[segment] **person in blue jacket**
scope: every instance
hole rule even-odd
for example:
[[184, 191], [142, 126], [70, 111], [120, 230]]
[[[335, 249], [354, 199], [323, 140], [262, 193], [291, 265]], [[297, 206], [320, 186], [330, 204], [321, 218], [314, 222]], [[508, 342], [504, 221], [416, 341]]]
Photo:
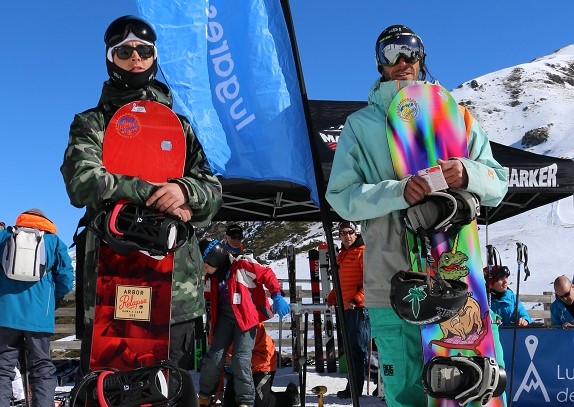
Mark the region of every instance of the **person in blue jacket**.
[[574, 299], [573, 286], [571, 280], [563, 275], [556, 278], [554, 282], [554, 290], [556, 298], [551, 305], [551, 323], [554, 327], [556, 325], [565, 328], [569, 328], [574, 327]]
[[[55, 318], [54, 313], [56, 306], [73, 287], [74, 275], [71, 259], [67, 251], [67, 247], [56, 234], [56, 226], [40, 209], [31, 209], [18, 216], [15, 225], [19, 227], [36, 228], [44, 233], [44, 241], [46, 268], [45, 273], [38, 281], [20, 281], [8, 277], [3, 267], [0, 266], [0, 405], [9, 406], [12, 393], [12, 384], [18, 359], [20, 345], [24, 340], [27, 357], [27, 368], [33, 406], [42, 407], [54, 406], [54, 396], [57, 383], [55, 375], [56, 370], [50, 356], [50, 339], [54, 332]], [[13, 235], [11, 227], [0, 230], [0, 257], [4, 252], [8, 241]]]
[[[339, 137], [326, 194], [326, 198], [335, 211], [344, 219], [361, 222], [365, 244], [364, 261], [364, 279], [365, 305], [370, 311], [372, 334], [380, 351], [387, 406], [427, 406], [422, 380], [423, 361], [420, 328], [401, 320], [392, 309], [390, 301], [391, 277], [400, 270], [407, 270], [411, 267], [406, 244], [403, 211], [424, 199], [431, 190], [424, 178], [413, 174], [400, 180], [396, 178], [386, 137], [386, 122], [388, 107], [400, 88], [425, 81], [428, 71], [425, 61], [426, 55], [422, 40], [410, 29], [402, 25], [394, 25], [385, 29], [378, 37], [375, 47], [377, 66], [380, 75], [370, 90], [367, 106], [349, 116]], [[506, 171], [493, 157], [487, 135], [480, 125], [464, 107], [458, 106], [466, 124], [469, 157], [452, 157], [448, 160], [438, 160], [449, 187], [462, 189], [477, 195], [482, 205], [495, 206], [501, 202], [507, 190]]]
[[516, 296], [508, 286], [508, 280], [510, 272], [507, 266], [498, 265], [492, 268], [490, 272], [491, 279], [485, 275], [487, 287], [491, 294], [491, 310], [498, 315], [499, 319], [498, 323], [503, 326], [514, 326], [515, 322], [515, 314], [517, 309], [518, 315], [518, 326], [523, 327], [530, 324], [532, 320], [521, 301], [518, 301], [518, 306], [516, 309]]

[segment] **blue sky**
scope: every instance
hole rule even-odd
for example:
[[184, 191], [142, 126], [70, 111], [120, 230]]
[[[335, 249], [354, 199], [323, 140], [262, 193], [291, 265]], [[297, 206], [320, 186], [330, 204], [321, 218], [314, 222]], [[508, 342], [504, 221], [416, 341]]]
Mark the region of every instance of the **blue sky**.
[[[4, 173], [0, 203], [0, 220], [12, 225], [19, 212], [38, 206], [58, 225], [60, 235], [67, 244], [71, 243], [76, 224], [84, 211], [70, 206], [59, 170], [68, 138], [69, 126], [75, 113], [94, 107], [98, 101], [103, 81], [107, 79], [103, 33], [112, 20], [124, 14], [137, 14], [135, 0], [72, 1], [64, 0], [56, 2], [5, 2], [2, 7], [3, 20], [0, 26], [3, 56], [0, 71], [3, 82], [4, 100], [0, 109], [0, 148]], [[377, 75], [374, 59], [374, 43], [381, 30], [390, 24], [406, 24], [421, 36], [428, 54], [427, 61], [430, 71], [446, 88], [451, 89], [466, 81], [503, 68], [527, 62], [574, 43], [574, 33], [571, 28], [571, 17], [574, 13], [574, 3], [566, 0], [544, 4], [534, 1], [480, 1], [471, 6], [459, 1], [391, 2], [380, 0], [290, 0], [308, 97], [312, 99], [363, 100]]]

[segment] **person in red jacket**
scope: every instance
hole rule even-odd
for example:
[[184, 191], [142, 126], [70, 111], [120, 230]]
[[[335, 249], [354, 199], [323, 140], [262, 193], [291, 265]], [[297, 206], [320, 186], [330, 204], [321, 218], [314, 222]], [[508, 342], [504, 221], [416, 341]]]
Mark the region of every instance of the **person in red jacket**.
[[[253, 407], [291, 407], [300, 403], [300, 399], [297, 385], [294, 383], [289, 383], [285, 391], [277, 392], [272, 390], [273, 382], [277, 367], [277, 353], [274, 342], [267, 332], [263, 323], [258, 325], [254, 348], [252, 353], [251, 366], [255, 388], [257, 389], [255, 400]], [[237, 407], [235, 400], [235, 389], [232, 371], [226, 369], [226, 381], [223, 402], [223, 407]]]
[[[357, 232], [357, 227], [354, 222], [341, 221], [338, 228], [342, 245], [341, 250], [337, 257], [337, 263], [339, 267], [339, 274], [347, 332], [352, 333], [349, 337], [350, 350], [346, 352], [347, 357], [353, 358], [354, 375], [353, 379], [359, 395], [362, 395], [365, 378], [365, 366], [368, 366], [368, 350], [371, 332], [368, 310], [364, 305], [363, 272], [363, 254], [365, 246], [362, 238]], [[349, 382], [345, 389], [336, 393], [339, 398], [351, 398]], [[336, 304], [336, 296], [333, 289], [327, 297], [327, 304], [331, 306]]]
[[[251, 368], [251, 361], [257, 326], [277, 313], [281, 319], [290, 312], [290, 305], [281, 297], [281, 287], [272, 269], [261, 265], [250, 257], [240, 255], [235, 258], [228, 252], [220, 241], [215, 239], [203, 239], [198, 243], [203, 257], [205, 273], [210, 277], [210, 346], [202, 362], [199, 384], [199, 406], [206, 406], [210, 404], [217, 389], [217, 385], [222, 374], [227, 350], [233, 342], [232, 366], [236, 395], [235, 400], [240, 407], [253, 405], [255, 401], [255, 392]], [[270, 307], [265, 288], [272, 294], [273, 306]]]

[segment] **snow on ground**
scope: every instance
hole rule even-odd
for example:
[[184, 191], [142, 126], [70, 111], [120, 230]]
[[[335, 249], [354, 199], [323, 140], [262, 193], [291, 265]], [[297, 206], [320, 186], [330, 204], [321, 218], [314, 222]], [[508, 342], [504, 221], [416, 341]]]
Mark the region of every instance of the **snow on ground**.
[[[341, 373], [331, 373], [319, 374], [315, 372], [314, 366], [308, 366], [307, 381], [306, 385], [307, 391], [304, 405], [313, 407], [318, 406], [318, 397], [310, 392], [313, 387], [321, 385], [327, 387], [327, 392], [324, 396], [324, 406], [345, 406], [352, 405], [351, 399], [341, 399], [336, 396], [337, 391], [344, 389], [347, 382], [346, 375]], [[298, 384], [298, 374], [294, 372], [291, 367], [283, 367], [278, 370], [275, 377], [273, 391], [284, 391], [286, 386], [291, 382]], [[361, 407], [366, 406], [386, 407], [388, 405], [379, 398], [371, 395], [367, 396], [366, 395], [359, 398], [359, 403]], [[199, 380], [199, 375], [193, 374], [194, 383], [197, 387]], [[369, 394], [373, 392], [376, 386], [371, 382], [369, 389]], [[365, 384], [363, 393], [367, 395], [367, 385]]]

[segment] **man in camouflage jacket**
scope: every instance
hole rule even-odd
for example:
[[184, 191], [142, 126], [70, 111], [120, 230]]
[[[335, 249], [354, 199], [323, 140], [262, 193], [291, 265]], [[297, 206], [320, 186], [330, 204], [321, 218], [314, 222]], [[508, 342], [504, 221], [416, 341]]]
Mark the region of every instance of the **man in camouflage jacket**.
[[[175, 215], [197, 227], [206, 226], [222, 205], [221, 185], [210, 169], [203, 149], [186, 118], [178, 114], [185, 133], [187, 148], [184, 175], [161, 186], [154, 185], [136, 177], [125, 176], [108, 172], [102, 163], [102, 144], [107, 124], [115, 112], [122, 106], [134, 100], [153, 100], [172, 108], [172, 98], [169, 89], [162, 83], [154, 79], [157, 68], [157, 50], [154, 45], [155, 33], [148, 23], [134, 16], [123, 16], [111, 23], [106, 32], [107, 64], [110, 77], [104, 84], [100, 100], [97, 107], [76, 115], [70, 129], [70, 136], [61, 170], [72, 206], [86, 208], [85, 219], [89, 220], [105, 201], [117, 201], [124, 198], [138, 205], [152, 204], [156, 209]], [[204, 315], [203, 264], [196, 237], [192, 236], [188, 245], [176, 251], [173, 277], [171, 322], [170, 359], [186, 370], [193, 355], [193, 320]], [[91, 330], [93, 323], [99, 240], [95, 234], [88, 230], [86, 236], [85, 257], [76, 261], [83, 264], [84, 321], [86, 327], [82, 343], [82, 371], [87, 372], [91, 342]], [[153, 57], [142, 55], [138, 49], [141, 44], [153, 47]], [[116, 56], [121, 45], [126, 45], [131, 54], [127, 59]]]

